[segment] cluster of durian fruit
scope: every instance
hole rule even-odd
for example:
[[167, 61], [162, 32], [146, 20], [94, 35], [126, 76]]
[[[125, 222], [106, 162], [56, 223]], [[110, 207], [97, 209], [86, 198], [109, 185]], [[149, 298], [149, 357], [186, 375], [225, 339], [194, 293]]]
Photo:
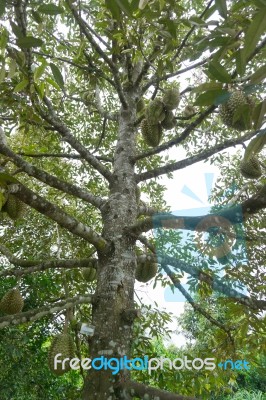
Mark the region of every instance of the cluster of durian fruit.
[[16, 287], [7, 291], [0, 301], [0, 311], [1, 311], [6, 314], [11, 315], [19, 313], [22, 311], [24, 304], [24, 300], [18, 288]]
[[[242, 90], [232, 89], [228, 89], [231, 94], [228, 100], [219, 107], [219, 114], [223, 123], [227, 126], [234, 129], [238, 131], [244, 131], [252, 128], [252, 118], [255, 105], [254, 99], [246, 94]], [[245, 154], [245, 155], [240, 165], [240, 171], [243, 176], [248, 179], [257, 179], [261, 177], [262, 173], [261, 165], [259, 159], [256, 154], [261, 150], [264, 145], [264, 140], [261, 140], [261, 145], [255, 145], [257, 149], [254, 153]], [[257, 142], [258, 144], [258, 139], [255, 139]]]
[[161, 142], [163, 130], [168, 130], [173, 129], [176, 125], [176, 121], [174, 115], [173, 110], [177, 108], [179, 104], [180, 100], [180, 94], [178, 88], [174, 87], [166, 90], [162, 98], [156, 98], [149, 103], [145, 110], [145, 116], [141, 124], [141, 132], [145, 141], [149, 146], [154, 147], [158, 146]]

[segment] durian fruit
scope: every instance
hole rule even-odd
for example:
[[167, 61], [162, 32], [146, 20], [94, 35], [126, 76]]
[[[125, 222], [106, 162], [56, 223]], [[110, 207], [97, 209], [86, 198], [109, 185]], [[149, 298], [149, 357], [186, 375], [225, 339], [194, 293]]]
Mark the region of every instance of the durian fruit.
[[[66, 333], [57, 335], [53, 338], [48, 354], [48, 365], [50, 369], [54, 373], [59, 376], [67, 372], [71, 369], [70, 366], [69, 361], [75, 357], [75, 348], [73, 340], [71, 335]], [[66, 358], [70, 359], [64, 363], [64, 370], [62, 362], [57, 362], [55, 369], [55, 356], [61, 353], [61, 356], [56, 359], [62, 361]]]
[[[253, 100], [242, 91], [240, 90], [231, 91], [231, 95], [227, 102], [219, 106], [219, 113], [223, 123], [227, 126], [235, 129], [239, 131], [243, 131], [251, 128], [251, 117], [252, 111], [254, 104]], [[245, 122], [247, 121], [241, 113], [242, 108], [248, 105], [250, 109], [250, 122]], [[240, 113], [239, 117], [238, 117], [237, 113]]]
[[165, 114], [164, 105], [161, 99], [157, 98], [153, 100], [152, 100], [147, 107], [145, 112], [146, 118], [151, 125], [155, 125], [160, 122], [165, 118]]
[[180, 96], [179, 89], [177, 88], [170, 88], [172, 89], [167, 89], [164, 95], [162, 100], [165, 108], [168, 111], [170, 111], [177, 108], [179, 104], [180, 100]]
[[184, 110], [184, 112], [183, 112], [185, 117], [189, 117], [194, 115], [195, 113], [195, 108], [192, 106], [191, 105], [187, 105]]
[[0, 302], [0, 310], [5, 313], [10, 315], [19, 313], [22, 311], [24, 304], [24, 300], [22, 297], [18, 288], [14, 288], [10, 290], [9, 290], [3, 297]]
[[251, 156], [249, 159], [245, 160], [245, 159], [241, 162], [240, 169], [241, 174], [246, 178], [253, 179], [259, 178], [262, 174], [260, 163], [257, 157], [255, 156]]
[[142, 120], [141, 127], [141, 131], [144, 139], [147, 144], [152, 147], [155, 147], [159, 145], [162, 137], [162, 129], [161, 124], [151, 125], [146, 118]]
[[82, 274], [84, 278], [87, 282], [91, 282], [95, 280], [96, 278], [96, 269], [91, 267], [87, 268], [84, 268], [82, 272]]
[[162, 128], [166, 130], [170, 130], [174, 128], [176, 125], [176, 121], [174, 117], [174, 115], [172, 111], [167, 111], [164, 119], [161, 123]]
[[6, 202], [4, 205], [2, 210], [6, 212], [8, 212], [7, 213], [11, 219], [16, 220], [22, 217], [25, 211], [26, 207], [26, 205], [16, 197], [11, 194], [9, 194]]
[[136, 107], [137, 113], [142, 112], [145, 107], [145, 103], [143, 99], [141, 98], [137, 103], [137, 109]]
[[158, 268], [158, 264], [151, 260], [146, 259], [148, 260], [142, 261], [138, 261], [138, 262], [135, 274], [135, 279], [139, 281], [140, 282], [145, 283], [152, 279], [157, 274]]

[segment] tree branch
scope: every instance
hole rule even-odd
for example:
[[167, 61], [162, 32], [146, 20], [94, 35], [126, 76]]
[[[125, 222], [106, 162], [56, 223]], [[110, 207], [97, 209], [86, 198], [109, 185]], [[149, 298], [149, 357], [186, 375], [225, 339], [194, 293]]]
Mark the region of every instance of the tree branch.
[[167, 265], [163, 264], [162, 263], [162, 267], [169, 277], [176, 288], [182, 293], [185, 298], [190, 304], [194, 310], [202, 315], [214, 325], [226, 332], [230, 339], [231, 340], [233, 339], [231, 335], [231, 331], [237, 329], [232, 327], [227, 328], [220, 322], [214, 318], [207, 312], [197, 303], [196, 303], [190, 295], [184, 288], [180, 282], [179, 279], [177, 279], [175, 275]]
[[266, 208], [266, 183], [257, 193], [240, 204], [229, 207], [226, 207], [212, 214], [208, 214], [199, 216], [178, 216], [168, 213], [154, 214], [153, 217], [149, 217], [139, 221], [134, 225], [127, 228], [127, 232], [135, 236], [139, 236], [140, 234], [159, 227], [166, 229], [175, 229], [190, 230], [200, 232], [206, 232], [209, 228], [209, 221], [212, 221], [213, 225], [219, 227], [221, 224], [222, 219], [225, 219], [234, 225], [244, 222], [246, 220], [252, 215], [265, 208]]
[[86, 23], [81, 17], [76, 9], [75, 5], [70, 1], [72, 0], [66, 0], [67, 3], [75, 19], [75, 20], [86, 37], [91, 45], [94, 49], [103, 59], [106, 62], [113, 74], [115, 85], [119, 98], [124, 109], [128, 109], [128, 105], [124, 95], [119, 77], [119, 74], [117, 69], [115, 65], [112, 61], [105, 53], [97, 43], [94, 39], [89, 30]]
[[66, 309], [70, 309], [79, 304], [89, 304], [92, 300], [92, 295], [85, 295], [83, 296], [76, 296], [73, 298], [69, 298], [65, 300], [57, 302], [52, 305], [44, 306], [38, 309], [32, 310], [17, 314], [3, 317], [0, 317], [0, 329], [11, 325], [11, 326], [28, 323], [42, 318], [45, 316], [52, 315], [62, 310]]
[[195, 121], [188, 126], [186, 128], [182, 134], [167, 142], [153, 149], [147, 151], [140, 154], [135, 157], [135, 161], [137, 161], [150, 156], [153, 155], [157, 154], [165, 150], [169, 149], [175, 145], [179, 144], [184, 141], [193, 130], [217, 107], [214, 106], [210, 106], [212, 107], [207, 108]]
[[66, 213], [59, 207], [51, 203], [28, 188], [20, 183], [21, 184], [15, 184], [9, 185], [9, 189], [11, 193], [12, 193], [22, 201], [35, 209], [47, 217], [58, 223], [62, 227], [66, 229], [70, 232], [84, 239], [88, 242], [94, 245], [96, 249], [100, 251], [104, 250], [107, 245], [106, 241], [92, 229], [78, 221], [78, 220]]
[[242, 145], [244, 141], [251, 139], [255, 135], [260, 132], [266, 132], [266, 129], [259, 131], [252, 131], [237, 139], [231, 139], [227, 140], [222, 143], [218, 144], [214, 147], [208, 149], [200, 153], [190, 157], [186, 159], [181, 160], [177, 162], [171, 163], [155, 169], [141, 173], [136, 178], [138, 182], [157, 177], [161, 175], [181, 169], [194, 164], [200, 161], [204, 160], [213, 155], [227, 148], [237, 145]]
[[66, 142], [68, 142], [81, 156], [103, 176], [109, 181], [112, 179], [112, 173], [94, 156], [73, 136], [68, 128], [57, 116], [54, 111], [51, 103], [48, 98], [44, 95], [43, 99], [48, 109], [48, 114], [41, 109], [37, 105], [37, 111], [39, 112], [43, 119], [56, 128], [57, 132], [59, 132]]
[[[22, 156], [36, 158], [63, 158], [77, 160], [81, 160], [81, 158], [82, 158], [80, 154], [76, 154], [58, 153], [32, 153], [22, 152], [18, 152], [15, 154]], [[113, 159], [107, 157], [101, 156], [95, 156], [99, 161], [103, 161], [113, 163]]]
[[40, 181], [63, 192], [79, 198], [99, 208], [103, 205], [104, 201], [102, 198], [95, 196], [80, 188], [72, 184], [59, 179], [56, 177], [36, 167], [22, 159], [19, 155], [17, 155], [8, 147], [4, 144], [2, 139], [2, 135], [0, 133], [0, 153], [10, 158], [12, 162], [29, 176], [33, 176]]

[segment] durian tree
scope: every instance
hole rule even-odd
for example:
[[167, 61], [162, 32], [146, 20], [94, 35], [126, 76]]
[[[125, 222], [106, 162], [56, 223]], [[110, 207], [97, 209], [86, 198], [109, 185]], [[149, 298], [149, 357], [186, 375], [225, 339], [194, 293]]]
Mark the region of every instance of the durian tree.
[[[266, 8], [264, 0], [226, 2], [225, 0], [180, 2], [172, 0], [75, 1], [41, 2], [28, 0], [0, 1], [1, 29], [0, 45], [1, 53], [0, 86], [1, 90], [0, 183], [2, 279], [10, 279], [10, 288], [2, 292], [0, 326], [4, 329], [28, 324], [32, 326], [43, 318], [54, 334], [50, 348], [49, 366], [56, 351], [68, 355], [83, 355], [92, 359], [103, 355], [108, 358], [131, 357], [135, 349], [137, 327], [142, 317], [134, 299], [135, 278], [144, 283], [155, 277], [180, 291], [194, 309], [214, 325], [223, 339], [223, 351], [229, 355], [240, 350], [234, 335], [239, 326], [231, 326], [230, 310], [247, 316], [242, 336], [248, 333], [247, 341], [259, 337], [257, 350], [261, 341], [263, 322], [261, 315], [266, 305], [259, 293], [265, 286], [262, 270], [264, 257], [260, 242], [250, 244], [250, 262], [231, 271], [229, 259], [220, 256], [228, 271], [248, 287], [248, 294], [240, 294], [237, 288], [229, 288], [210, 267], [214, 255], [207, 253], [201, 261], [193, 259], [193, 250], [182, 259], [183, 250], [180, 228], [201, 234], [208, 233], [208, 226], [200, 223], [209, 216], [181, 217], [171, 215], [163, 199], [164, 188], [158, 179], [204, 160], [214, 163], [222, 169], [234, 168], [233, 180], [238, 182], [240, 189], [214, 210], [212, 217], [218, 219], [218, 234], [225, 243], [232, 233], [219, 224], [225, 218], [234, 228], [241, 222], [262, 232], [265, 225], [266, 190], [263, 148], [266, 141], [264, 92], [265, 22]], [[133, 380], [129, 370], [121, 370], [116, 376], [108, 369], [99, 371], [91, 369], [88, 373], [81, 371], [84, 378], [83, 399], [125, 399], [134, 398], [191, 399], [206, 395], [211, 385], [207, 382], [202, 390], [183, 387], [181, 394], [171, 393]], [[179, 282], [184, 273], [189, 274], [191, 287], [205, 297], [214, 291], [222, 295], [229, 311], [228, 319], [221, 321], [188, 293]], [[164, 227], [166, 238], [173, 245], [167, 254], [149, 233]], [[90, 325], [90, 335], [80, 344], [79, 324], [85, 319]], [[227, 162], [225, 150], [238, 147], [239, 153]], [[169, 151], [175, 149], [177, 159], [169, 159]], [[185, 151], [185, 158], [179, 158], [179, 149]], [[71, 331], [76, 333], [75, 348]], [[61, 327], [61, 331], [53, 329], [53, 324]]]

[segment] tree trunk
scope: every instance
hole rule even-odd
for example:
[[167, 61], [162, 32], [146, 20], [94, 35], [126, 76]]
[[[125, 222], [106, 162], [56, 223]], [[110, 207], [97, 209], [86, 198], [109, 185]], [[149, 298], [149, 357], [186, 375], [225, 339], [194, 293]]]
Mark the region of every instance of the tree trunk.
[[[114, 162], [114, 175], [110, 187], [110, 195], [102, 210], [103, 220], [103, 237], [111, 244], [106, 252], [99, 252], [99, 267], [97, 273], [97, 287], [92, 308], [92, 319], [95, 331], [90, 343], [89, 356], [92, 359], [103, 356], [107, 358], [115, 358], [119, 359], [124, 356], [130, 358], [132, 341], [132, 330], [133, 320], [125, 317], [124, 310], [132, 310], [134, 306], [134, 279], [136, 263], [135, 246], [135, 239], [125, 235], [125, 229], [130, 224], [134, 224], [137, 219], [136, 180], [132, 161], [135, 153], [135, 129], [133, 124], [136, 116], [134, 94], [128, 93], [129, 110], [121, 110], [119, 121], [119, 138], [116, 148]], [[127, 375], [129, 371], [122, 371], [118, 374], [113, 374], [110, 369], [104, 369], [98, 370], [90, 369], [87, 376], [84, 389], [84, 400], [92, 400], [116, 399], [120, 398], [116, 388], [116, 383]]]

